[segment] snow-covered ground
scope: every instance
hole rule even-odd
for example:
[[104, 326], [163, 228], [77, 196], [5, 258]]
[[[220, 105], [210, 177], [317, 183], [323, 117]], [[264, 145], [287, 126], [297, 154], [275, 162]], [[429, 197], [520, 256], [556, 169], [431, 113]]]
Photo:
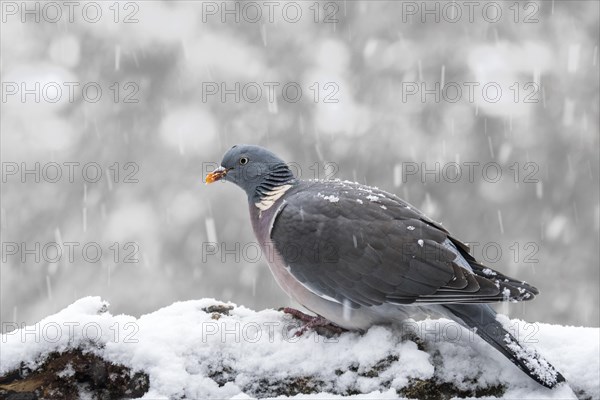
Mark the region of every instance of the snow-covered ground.
[[[125, 315], [110, 315], [108, 304], [97, 297], [86, 297], [34, 325], [2, 334], [0, 357], [0, 376], [18, 368], [22, 362], [33, 369], [50, 352], [77, 348], [88, 349], [107, 360], [147, 373], [150, 379], [150, 389], [143, 398], [237, 398], [266, 397], [301, 387], [296, 399], [335, 398], [349, 395], [353, 398], [385, 399], [402, 397], [403, 389], [417, 381], [435, 379], [436, 383], [450, 382], [456, 389], [467, 391], [489, 387], [506, 387], [502, 399], [549, 399], [600, 398], [600, 330], [596, 328], [568, 327], [511, 320], [506, 322], [521, 340], [537, 350], [563, 373], [569, 383], [550, 391], [534, 382], [479, 338], [448, 320], [424, 320], [393, 327], [375, 326], [363, 334], [349, 332], [329, 338], [309, 331], [300, 337], [293, 336], [299, 323], [290, 316], [274, 310], [253, 311], [244, 307], [209, 299], [179, 302], [138, 318]], [[410, 332], [416, 333], [422, 340], [407, 340]]]

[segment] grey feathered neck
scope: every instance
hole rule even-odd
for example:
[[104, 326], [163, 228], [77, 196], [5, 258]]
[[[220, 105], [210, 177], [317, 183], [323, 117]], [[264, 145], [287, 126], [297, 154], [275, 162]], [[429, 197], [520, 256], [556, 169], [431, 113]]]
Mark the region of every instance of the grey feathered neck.
[[284, 163], [273, 165], [266, 174], [262, 176], [261, 182], [257, 186], [252, 201], [256, 203], [271, 195], [273, 191], [282, 186], [287, 185], [294, 185], [297, 181], [289, 167]]

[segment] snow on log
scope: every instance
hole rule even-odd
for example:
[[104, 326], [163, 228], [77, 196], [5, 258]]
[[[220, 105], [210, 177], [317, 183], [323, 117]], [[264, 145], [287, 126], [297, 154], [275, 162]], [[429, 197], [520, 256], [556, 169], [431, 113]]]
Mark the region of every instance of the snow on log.
[[108, 304], [97, 297], [86, 297], [30, 327], [5, 326], [0, 353], [0, 398], [63, 398], [72, 397], [103, 398], [236, 398], [297, 397], [302, 399], [343, 397], [377, 399], [398, 398], [446, 399], [453, 397], [493, 397], [511, 399], [595, 399], [600, 397], [599, 329], [560, 326], [506, 319], [505, 323], [526, 347], [537, 350], [563, 373], [569, 383], [552, 390], [539, 386], [477, 336], [447, 319], [407, 321], [397, 326], [374, 326], [367, 331], [325, 335], [312, 331], [296, 336], [300, 322], [289, 315], [275, 310], [254, 311], [244, 307], [209, 299], [179, 302], [139, 318], [123, 315], [110, 315]]

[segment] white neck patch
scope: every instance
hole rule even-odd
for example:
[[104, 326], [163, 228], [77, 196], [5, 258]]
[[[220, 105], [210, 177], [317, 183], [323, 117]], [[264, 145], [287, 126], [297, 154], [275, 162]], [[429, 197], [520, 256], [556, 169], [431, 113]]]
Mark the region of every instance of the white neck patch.
[[264, 197], [262, 198], [260, 202], [255, 203], [255, 206], [262, 211], [269, 209], [288, 189], [292, 187], [292, 185], [283, 185], [279, 186], [271, 191], [266, 193]]

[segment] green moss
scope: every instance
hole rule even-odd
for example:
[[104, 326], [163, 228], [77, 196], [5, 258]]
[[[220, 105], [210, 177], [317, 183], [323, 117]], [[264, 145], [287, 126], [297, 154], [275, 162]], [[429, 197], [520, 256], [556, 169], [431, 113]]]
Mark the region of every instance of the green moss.
[[371, 378], [378, 377], [380, 373], [384, 371], [390, 367], [392, 363], [398, 361], [399, 359], [398, 355], [390, 355], [376, 363], [373, 367], [362, 373], [359, 373], [360, 376]]
[[97, 400], [112, 399], [122, 399], [142, 396], [149, 390], [149, 378], [145, 373], [139, 372], [132, 373], [130, 369], [124, 366], [110, 363], [91, 353], [77, 349], [62, 353], [55, 352], [48, 355], [37, 369], [31, 370], [24, 368], [10, 372], [0, 378], [0, 398], [36, 399], [41, 398], [50, 400], [57, 399], [80, 398], [80, 387], [91, 393], [92, 398]]
[[281, 379], [267, 378], [259, 379], [258, 381], [254, 382], [243, 389], [245, 393], [258, 398], [282, 396], [294, 396], [300, 394], [307, 394], [318, 393], [326, 390], [326, 386], [324, 382], [313, 377], [306, 376], [304, 377], [298, 377]]
[[439, 383], [433, 379], [427, 380], [415, 380], [410, 383], [409, 386], [400, 390], [400, 394], [410, 399], [431, 400], [446, 400], [457, 397], [461, 398], [474, 397], [501, 397], [505, 392], [506, 388], [500, 385], [483, 388], [479, 388], [474, 390], [468, 391], [458, 389], [454, 384], [446, 382]]

